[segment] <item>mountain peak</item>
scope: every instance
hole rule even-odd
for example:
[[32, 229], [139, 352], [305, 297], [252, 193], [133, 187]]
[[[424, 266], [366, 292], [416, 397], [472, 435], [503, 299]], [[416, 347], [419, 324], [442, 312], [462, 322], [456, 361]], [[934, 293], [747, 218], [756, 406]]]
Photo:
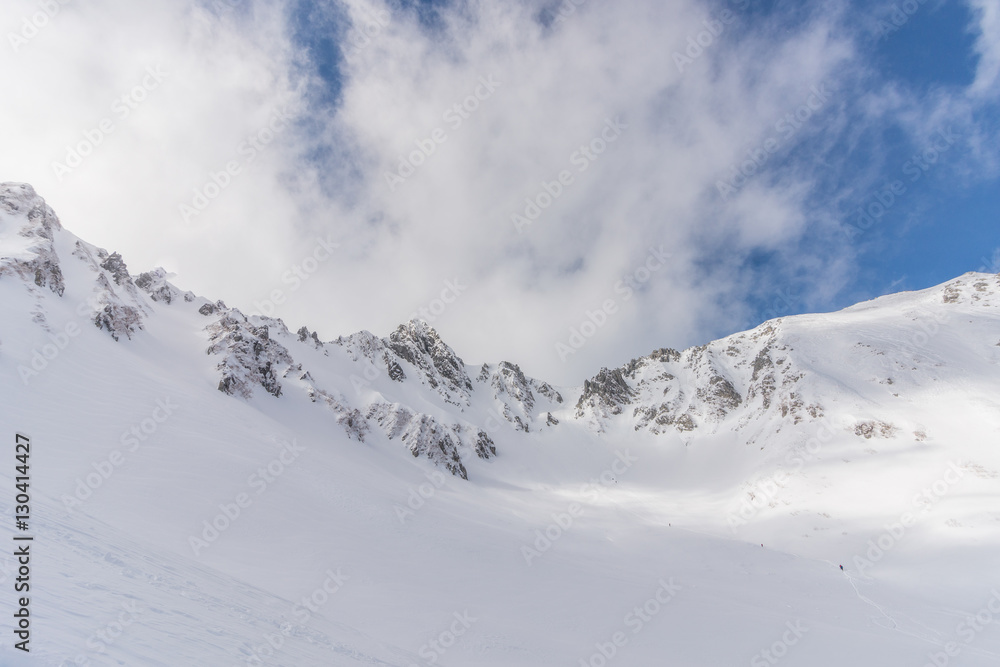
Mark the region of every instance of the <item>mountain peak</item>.
[[0, 241], [5, 249], [0, 262], [0, 275], [16, 275], [24, 279], [33, 281], [39, 287], [48, 287], [61, 297], [65, 288], [54, 241], [55, 233], [63, 228], [54, 212], [28, 183], [0, 183]]

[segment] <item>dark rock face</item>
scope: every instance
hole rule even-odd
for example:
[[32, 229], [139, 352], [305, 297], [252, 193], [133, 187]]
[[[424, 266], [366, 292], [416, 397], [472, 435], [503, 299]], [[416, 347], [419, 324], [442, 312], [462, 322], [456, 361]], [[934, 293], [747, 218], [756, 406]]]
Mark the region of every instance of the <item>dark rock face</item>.
[[100, 266], [111, 274], [116, 285], [121, 286], [132, 281], [126, 265], [119, 253], [115, 252], [109, 254], [99, 249], [98, 254], [102, 259]]
[[138, 311], [130, 306], [118, 303], [107, 303], [95, 313], [93, 322], [97, 328], [108, 331], [112, 338], [117, 342], [123, 334], [129, 340], [137, 331], [142, 329], [142, 319]]
[[[404, 406], [397, 404], [376, 403], [370, 407], [366, 417], [375, 420], [390, 440], [400, 438], [414, 457], [425, 457], [435, 464], [464, 479], [468, 479], [468, 475], [459, 453], [461, 427], [456, 425], [449, 428], [428, 415], [414, 412]], [[495, 450], [489, 451], [492, 444], [487, 435], [483, 444], [475, 449], [482, 458], [488, 458]]]
[[596, 410], [607, 414], [616, 415], [621, 413], [623, 406], [629, 404], [636, 393], [624, 378], [622, 369], [612, 369], [603, 368], [592, 380], [585, 380], [583, 391], [576, 405], [577, 417], [582, 417], [584, 408], [589, 406]]
[[302, 326], [297, 332], [298, 340], [301, 342], [309, 342], [314, 347], [318, 349], [323, 347], [323, 343], [319, 340], [317, 332], [310, 332], [306, 326]]
[[679, 362], [681, 359], [681, 352], [671, 348], [662, 348], [653, 351], [648, 357], [651, 361], [655, 361], [665, 363], [670, 363]]
[[[344, 429], [348, 436], [363, 443], [370, 428], [369, 423], [359, 410], [348, 405], [346, 400], [342, 395], [338, 398], [314, 386], [310, 386], [306, 392], [311, 401], [321, 403], [334, 413], [338, 424]], [[307, 371], [300, 379], [312, 380]], [[301, 365], [296, 369], [301, 372]]]
[[412, 320], [397, 327], [384, 342], [386, 347], [403, 360], [417, 367], [423, 374], [424, 381], [439, 392], [447, 402], [457, 405], [469, 403], [469, 394], [472, 390], [472, 383], [465, 371], [465, 362], [449, 347], [441, 339], [437, 332], [426, 323], [418, 320]]
[[281, 396], [282, 388], [278, 378], [280, 365], [291, 365], [292, 359], [287, 349], [279, 343], [271, 339], [267, 325], [255, 327], [238, 311], [234, 309], [206, 328], [211, 335], [207, 354], [222, 354], [223, 358], [216, 367], [222, 374], [218, 390], [231, 395], [238, 394], [248, 399], [253, 395], [253, 387], [259, 386], [275, 397]]
[[774, 364], [770, 356], [771, 346], [765, 346], [758, 354], [754, 360], [750, 388], [748, 392], [748, 400], [760, 395], [765, 409], [770, 408], [771, 397], [777, 387], [773, 371]]
[[198, 311], [202, 316], [209, 316], [221, 311], [227, 310], [226, 304], [220, 300], [214, 304], [210, 303], [207, 303], [201, 306]]
[[536, 387], [539, 394], [549, 399], [549, 400], [559, 404], [563, 403], [563, 397], [547, 383], [543, 382]]
[[421, 371], [424, 381], [431, 387], [436, 389], [446, 401], [455, 405], [468, 405], [472, 384], [465, 370], [465, 364], [450, 347], [445, 344], [434, 329], [424, 322], [415, 319], [398, 327], [384, 342], [385, 347], [399, 358], [411, 364]]
[[719, 375], [714, 375], [710, 378], [708, 387], [698, 388], [698, 396], [715, 407], [720, 418], [729, 412], [739, 407], [742, 402], [742, 398], [730, 381]]
[[492, 375], [490, 384], [494, 392], [494, 398], [501, 402], [501, 415], [518, 430], [525, 432], [530, 432], [529, 419], [535, 404], [535, 397], [531, 390], [530, 382], [517, 365], [506, 361], [498, 364], [497, 371]]
[[[153, 271], [141, 273], [135, 279], [135, 285], [148, 294], [151, 299], [155, 302], [160, 302], [168, 305], [181, 294], [180, 292], [166, 281], [166, 272], [163, 268], [158, 268]], [[185, 300], [190, 300], [187, 295], [185, 295]], [[190, 295], [192, 299], [194, 295]]]
[[504, 361], [498, 365], [497, 373], [493, 379], [492, 385], [498, 395], [506, 394], [523, 406], [528, 413], [534, 408], [535, 398], [528, 381], [519, 367], [515, 364]]
[[468, 475], [457, 450], [457, 445], [450, 431], [428, 415], [418, 415], [412, 420], [407, 428], [403, 433], [401, 439], [408, 447], [414, 457], [423, 456], [444, 467], [451, 473], [464, 479], [468, 479]]
[[0, 277], [7, 275], [17, 276], [39, 287], [46, 287], [59, 296], [64, 295], [65, 287], [59, 259], [54, 246], [54, 231], [62, 229], [56, 214], [34, 190], [31, 185], [19, 183], [1, 183], [0, 188], [0, 211], [24, 220], [17, 235], [29, 240], [27, 256], [0, 258]]
[[388, 353], [383, 354], [383, 361], [385, 362], [389, 378], [394, 381], [399, 382], [405, 381], [406, 377], [405, 373], [400, 365], [390, 357]]
[[475, 453], [482, 459], [489, 459], [497, 454], [494, 442], [485, 431], [479, 430], [477, 434], [477, 437], [475, 445]]

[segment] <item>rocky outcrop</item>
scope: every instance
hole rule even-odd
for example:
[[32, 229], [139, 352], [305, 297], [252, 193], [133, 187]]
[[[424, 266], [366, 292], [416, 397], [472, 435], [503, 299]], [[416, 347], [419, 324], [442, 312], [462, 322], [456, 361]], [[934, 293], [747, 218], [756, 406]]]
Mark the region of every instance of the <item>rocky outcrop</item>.
[[124, 336], [127, 340], [143, 328], [143, 319], [147, 312], [140, 295], [120, 256], [116, 253], [109, 254], [106, 250], [78, 241], [74, 244], [73, 257], [85, 263], [95, 275], [95, 284], [92, 295], [88, 300], [92, 313], [91, 319], [96, 327], [107, 331], [116, 342]]
[[97, 281], [98, 285], [96, 301], [96, 309], [93, 316], [93, 322], [97, 328], [106, 330], [115, 341], [119, 341], [122, 335], [129, 339], [137, 332], [143, 328], [143, 321], [142, 314], [139, 309], [123, 302], [117, 295], [104, 275], [99, 275]]
[[465, 369], [465, 363], [450, 347], [443, 342], [437, 332], [425, 322], [418, 320], [412, 320], [400, 326], [384, 341], [385, 348], [392, 352], [398, 359], [406, 362], [417, 369], [421, 381], [433, 389], [447, 402], [457, 406], [468, 405], [473, 387]]
[[602, 368], [594, 378], [585, 381], [582, 393], [576, 405], [576, 417], [583, 418], [588, 411], [600, 417], [621, 414], [624, 406], [631, 402], [636, 393], [624, 378], [622, 369], [612, 369]]
[[306, 326], [303, 326], [296, 332], [299, 342], [308, 343], [317, 349], [321, 349], [323, 347], [323, 343], [319, 340], [317, 332], [310, 332]]
[[[370, 428], [368, 422], [360, 410], [350, 407], [345, 397], [341, 396], [336, 397], [325, 391], [317, 388], [311, 384], [307, 389], [307, 394], [311, 401], [320, 403], [334, 413], [337, 422], [349, 436], [363, 443]], [[311, 381], [312, 379], [307, 372], [301, 375], [298, 379]], [[296, 370], [301, 372], [301, 364]]]
[[489, 459], [497, 455], [495, 443], [486, 432], [470, 425], [459, 423], [446, 423], [430, 415], [419, 413], [399, 404], [375, 403], [369, 407], [366, 417], [378, 424], [389, 440], [400, 439], [413, 456], [426, 458], [435, 464], [464, 479], [469, 479], [463, 459], [463, 453], [472, 454], [481, 459]]
[[271, 339], [268, 325], [254, 326], [236, 308], [227, 312], [218, 320], [206, 328], [210, 335], [210, 344], [206, 352], [211, 355], [219, 354], [223, 357], [216, 367], [222, 375], [217, 389], [227, 394], [251, 398], [255, 387], [261, 387], [269, 394], [278, 397], [283, 393], [279, 378], [283, 366], [292, 365], [292, 359], [286, 347]]
[[435, 464], [464, 479], [468, 479], [468, 475], [458, 450], [460, 442], [455, 436], [454, 430], [439, 423], [431, 416], [418, 413], [398, 404], [377, 403], [371, 406], [366, 416], [377, 423], [390, 440], [398, 438], [404, 443], [414, 457], [424, 457]]
[[21, 183], [1, 183], [0, 188], [0, 211], [8, 216], [6, 223], [16, 225], [17, 242], [11, 243], [0, 260], [0, 277], [7, 275], [16, 276], [38, 287], [46, 287], [59, 296], [64, 294], [65, 286], [59, 259], [54, 246], [54, 233], [62, 228], [56, 214], [34, 190], [30, 185]]
[[[152, 301], [168, 305], [182, 296], [180, 291], [166, 280], [166, 270], [158, 267], [152, 271], [141, 273], [134, 279], [137, 287], [147, 293]], [[183, 295], [186, 301], [194, 300], [194, 295], [189, 292]]]

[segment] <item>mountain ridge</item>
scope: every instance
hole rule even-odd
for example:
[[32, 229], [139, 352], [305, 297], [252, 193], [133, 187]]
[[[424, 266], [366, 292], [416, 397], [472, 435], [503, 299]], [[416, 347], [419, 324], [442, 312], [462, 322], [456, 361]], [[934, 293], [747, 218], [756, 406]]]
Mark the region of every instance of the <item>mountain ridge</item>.
[[[836, 313], [775, 318], [752, 329], [680, 351], [664, 347], [615, 368], [602, 368], [581, 387], [558, 390], [546, 382], [525, 376], [516, 364], [506, 361], [472, 368], [423, 320], [409, 320], [381, 339], [366, 330], [325, 342], [303, 325], [294, 335], [280, 318], [244, 314], [239, 310], [175, 288], [161, 267], [132, 276], [122, 256], [91, 245], [64, 230], [55, 213], [29, 184], [0, 183], [0, 210], [5, 214], [0, 276], [18, 276], [34, 294], [36, 323], [47, 329], [41, 288], [62, 299], [66, 291], [65, 265], [69, 258], [60, 258], [56, 242], [73, 249], [69, 256], [83, 263], [94, 283], [77, 310], [117, 342], [139, 336], [157, 308], [185, 308], [203, 319], [202, 331], [208, 336], [205, 353], [215, 361], [219, 392], [249, 400], [260, 390], [277, 399], [291, 392], [325, 407], [348, 436], [361, 442], [375, 429], [391, 440], [399, 440], [414, 457], [422, 457], [466, 480], [469, 456], [486, 460], [498, 454], [493, 436], [502, 424], [516, 434], [555, 428], [565, 419], [581, 420], [598, 434], [617, 421], [654, 434], [712, 432], [732, 418], [737, 431], [751, 428], [772, 412], [796, 423], [821, 419], [824, 413], [820, 399], [803, 395], [800, 385], [809, 369], [800, 368], [783, 332], [815, 317], [840, 318], [910, 298], [927, 299], [938, 292], [942, 308], [964, 302], [985, 306], [997, 306], [1000, 276], [970, 273], [928, 290], [891, 295], [855, 305]], [[332, 351], [350, 359], [346, 381], [330, 382], [330, 373], [317, 371], [316, 353], [328, 358]], [[393, 383], [419, 385], [418, 400], [390, 400], [372, 383], [382, 377]], [[37, 370], [21, 364], [18, 373], [25, 382]], [[302, 355], [314, 357], [304, 366]]]
[[[890, 664], [905, 652], [923, 656], [954, 637], [957, 610], [975, 613], [989, 598], [1000, 531], [997, 481], [1000, 477], [1000, 276], [970, 273], [929, 290], [891, 295], [833, 313], [784, 317], [686, 350], [658, 349], [566, 388], [534, 379], [511, 361], [470, 365], [425, 322], [407, 322], [381, 337], [365, 331], [324, 341], [318, 334], [182, 291], [158, 268], [132, 276], [123, 257], [90, 245], [58, 226], [58, 217], [26, 186], [0, 186], [0, 420], [32, 440], [32, 526], [38, 548], [32, 604], [39, 610], [37, 664], [233, 664], [410, 666], [465, 611], [476, 621], [439, 662], [486, 667], [583, 662], [624, 627], [621, 620], [665, 583], [675, 594], [620, 651], [616, 664], [746, 664], [791, 624], [808, 630], [789, 665]], [[962, 654], [969, 666], [994, 665], [1000, 646], [985, 633]], [[137, 612], [135, 622], [113, 643], [93, 644], [126, 603]], [[712, 641], [722, 608], [733, 622], [724, 642]], [[0, 581], [12, 575], [18, 564], [0, 555]], [[0, 663], [13, 662], [11, 645], [0, 642]], [[13, 466], [0, 469], [5, 486], [14, 488]], [[5, 497], [0, 512], [14, 516], [13, 498]]]

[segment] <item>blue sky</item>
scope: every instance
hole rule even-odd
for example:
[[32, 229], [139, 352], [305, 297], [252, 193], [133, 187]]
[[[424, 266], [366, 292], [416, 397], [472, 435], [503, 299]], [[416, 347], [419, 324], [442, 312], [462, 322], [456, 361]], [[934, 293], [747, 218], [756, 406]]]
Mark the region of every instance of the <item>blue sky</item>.
[[[952, 170], [962, 168], [964, 155], [959, 150], [941, 157], [941, 162], [913, 185], [908, 196], [882, 218], [883, 227], [876, 240], [859, 248], [858, 276], [852, 289], [847, 289], [841, 302], [849, 301], [861, 294], [930, 287], [968, 270], [979, 270], [984, 264], [993, 265], [993, 253], [1000, 245], [1000, 186], [994, 174], [981, 179], [964, 179]], [[974, 36], [970, 29], [973, 19], [968, 6], [959, 2], [948, 2], [935, 6], [926, 6], [912, 16], [903, 26], [876, 39], [871, 49], [873, 61], [886, 81], [894, 81], [919, 95], [930, 95], [938, 91], [953, 93], [973, 83], [979, 58], [974, 50]], [[903, 164], [922, 147], [903, 137], [890, 144], [889, 163]], [[1000, 118], [995, 106], [982, 111], [981, 122], [995, 129]]]
[[[217, 0], [151, 0], [140, 9], [123, 0], [66, 4], [32, 32], [35, 0], [13, 0], [4, 29], [8, 47], [0, 57], [0, 86], [18, 93], [0, 109], [0, 179], [32, 182], [72, 231], [91, 242], [121, 252], [135, 271], [163, 265], [179, 285], [253, 312], [281, 315], [293, 328], [306, 324], [326, 339], [365, 328], [383, 335], [404, 319], [421, 312], [469, 362], [512, 359], [537, 376], [568, 384], [661, 346], [687, 347], [758, 324], [770, 316], [837, 309], [892, 291], [928, 287], [1000, 260], [1000, 8], [992, 1], [791, 2], [755, 0], [632, 0], [616, 3], [587, 0]], [[320, 240], [338, 243], [337, 255], [300, 279], [295, 273]], [[136, 89], [153, 65], [168, 73], [154, 89]], [[138, 91], [129, 117], [114, 116], [111, 104]], [[93, 146], [85, 145], [103, 117], [115, 128]], [[57, 168], [81, 144], [88, 154], [70, 171]], [[439, 297], [449, 284], [461, 286], [459, 297], [445, 304]], [[863, 230], [857, 227], [860, 211], [874, 212]]]

